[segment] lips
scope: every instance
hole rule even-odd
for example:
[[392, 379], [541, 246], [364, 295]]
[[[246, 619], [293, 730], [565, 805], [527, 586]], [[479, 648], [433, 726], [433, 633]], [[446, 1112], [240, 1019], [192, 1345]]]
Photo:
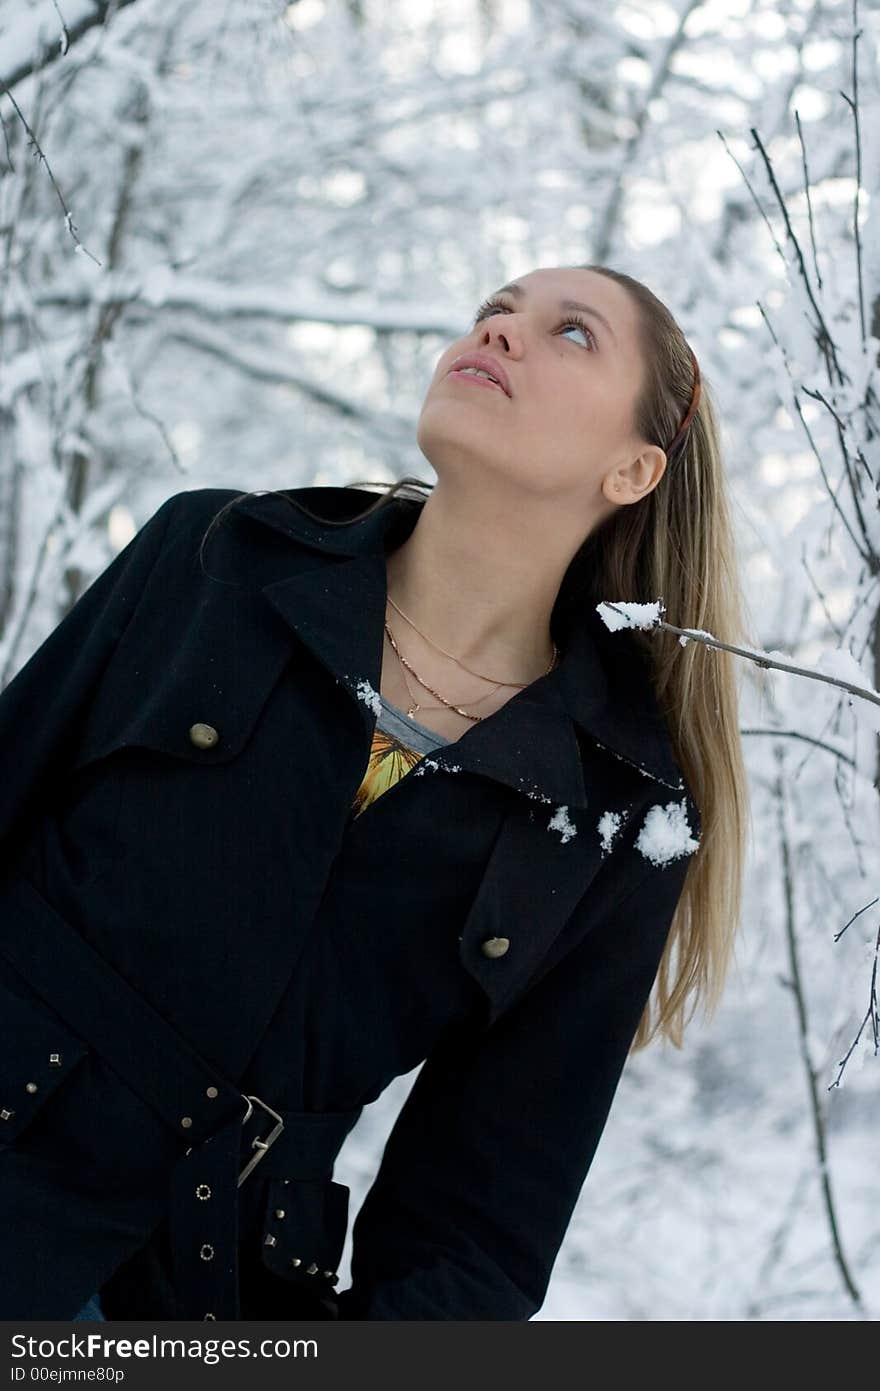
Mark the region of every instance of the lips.
[[449, 369], [449, 373], [456, 372], [467, 367], [479, 369], [491, 375], [508, 397], [512, 395], [508, 378], [501, 364], [488, 354], [478, 353], [467, 353], [455, 359]]

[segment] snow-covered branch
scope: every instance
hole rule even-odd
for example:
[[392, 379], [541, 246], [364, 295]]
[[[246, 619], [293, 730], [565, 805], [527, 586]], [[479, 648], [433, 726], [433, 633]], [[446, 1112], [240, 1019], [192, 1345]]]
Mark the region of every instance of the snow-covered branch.
[[[880, 693], [869, 687], [857, 684], [843, 676], [830, 674], [815, 667], [807, 667], [789, 662], [780, 654], [759, 649], [747, 648], [723, 642], [704, 630], [680, 628], [667, 622], [659, 617], [663, 601], [649, 603], [605, 602], [596, 605], [601, 617], [612, 632], [624, 627], [645, 629], [658, 628], [681, 635], [682, 645], [692, 639], [748, 659], [760, 667], [776, 669], [834, 686], [880, 707]], [[840, 649], [825, 649], [821, 658], [829, 665], [861, 674], [858, 664], [850, 654]], [[880, 733], [880, 714], [874, 726]], [[617, 619], [611, 617], [611, 612], [617, 615]]]

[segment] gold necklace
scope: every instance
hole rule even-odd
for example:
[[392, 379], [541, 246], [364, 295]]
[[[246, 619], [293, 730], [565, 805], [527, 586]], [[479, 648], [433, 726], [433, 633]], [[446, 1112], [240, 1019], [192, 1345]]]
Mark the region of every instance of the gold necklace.
[[[438, 651], [452, 660], [463, 669], [483, 680], [489, 681], [493, 679], [468, 667], [456, 657], [438, 645], [419, 629], [415, 624], [386, 593], [387, 601], [423, 639]], [[554, 641], [553, 646], [553, 654], [550, 665], [543, 675], [547, 674], [554, 668], [558, 655], [558, 650]], [[499, 685], [507, 685], [516, 687], [521, 689], [530, 683], [521, 683], [498, 681], [495, 686], [496, 690]]]
[[[390, 629], [386, 623], [386, 632], [402, 668], [401, 674], [408, 694], [410, 698], [410, 703], [406, 712], [410, 718], [414, 718], [418, 711], [427, 711], [445, 708], [457, 709], [440, 696], [443, 705], [423, 706], [414, 696], [406, 674], [407, 666], [413, 673], [417, 681], [427, 689], [432, 690], [428, 685], [419, 678], [403, 657], [396, 644]], [[475, 701], [469, 702], [473, 706], [481, 703], [493, 695], [498, 688], [497, 684], [484, 696]], [[477, 720], [482, 717], [467, 715], [471, 720]], [[463, 715], [467, 712], [457, 711]]]
[[[466, 710], [445, 699], [442, 695], [421, 678], [400, 651], [387, 620], [385, 620], [384, 626], [392, 647], [402, 666], [412, 674], [418, 683], [441, 701], [442, 705], [463, 717], [475, 722], [481, 721], [484, 717], [471, 714]], [[472, 703], [476, 704], [489, 697], [502, 685], [516, 686], [521, 689], [531, 683], [497, 682], [491, 691], [487, 695]], [[558, 649], [554, 640], [553, 643], [553, 655], [550, 663], [543, 675], [547, 675], [556, 666], [558, 659]], [[423, 707], [414, 698], [406, 714], [413, 719], [417, 711]], [[404, 673], [404, 682], [411, 697], [412, 693]], [[457, 661], [455, 657], [445, 651], [444, 655], [450, 656], [452, 660]], [[470, 673], [480, 677], [480, 673], [472, 672]], [[483, 676], [480, 679], [489, 680], [490, 678]], [[437, 650], [444, 651], [438, 646]], [[465, 671], [471, 669], [464, 667]], [[424, 638], [430, 643], [430, 639]], [[436, 643], [431, 645], [437, 647]], [[420, 633], [422, 637], [426, 635]], [[402, 614], [403, 618], [407, 616]], [[462, 662], [458, 664], [463, 666]]]
[[[448, 701], [418, 675], [400, 651], [389, 626], [386, 620], [385, 630], [397, 657], [402, 666], [411, 672], [418, 683], [439, 699], [443, 706], [474, 722], [480, 721], [483, 717], [478, 715], [473, 715], [460, 707]], [[410, 718], [414, 718], [416, 714], [423, 706], [413, 698], [406, 712]], [[404, 680], [408, 692], [412, 698], [411, 689], [404, 673]], [[492, 695], [497, 686], [487, 694]]]

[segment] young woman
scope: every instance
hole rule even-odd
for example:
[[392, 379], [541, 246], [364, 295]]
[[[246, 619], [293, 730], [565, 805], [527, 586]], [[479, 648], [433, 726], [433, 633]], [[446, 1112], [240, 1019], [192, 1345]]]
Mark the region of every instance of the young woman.
[[[439, 359], [418, 420], [417, 442], [438, 476], [434, 487], [405, 478], [367, 508], [358, 487], [310, 487], [265, 494], [204, 489], [172, 496], [96, 581], [0, 696], [0, 1015], [0, 1260], [3, 1317], [529, 1319], [539, 1308], [628, 1054], [660, 1032], [681, 1046], [688, 998], [715, 1007], [735, 937], [748, 806], [730, 656], [657, 630], [608, 629], [597, 604], [662, 599], [670, 621], [737, 641], [744, 627], [715, 417], [696, 360], [668, 309], [640, 282], [602, 265], [537, 269], [498, 291]], [[422, 1063], [354, 1226], [351, 1288], [335, 1291], [348, 1221], [348, 1188], [332, 1179], [334, 1158], [366, 1103]]]

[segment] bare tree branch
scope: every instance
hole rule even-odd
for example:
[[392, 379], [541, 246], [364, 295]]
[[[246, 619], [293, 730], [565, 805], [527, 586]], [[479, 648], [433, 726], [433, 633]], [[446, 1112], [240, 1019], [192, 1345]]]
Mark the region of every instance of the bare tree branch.
[[3, 59], [0, 69], [0, 84], [6, 90], [67, 54], [71, 46], [96, 25], [103, 25], [110, 14], [130, 4], [134, 0], [65, 0], [63, 17], [55, 3], [49, 1], [26, 13], [4, 32]]
[[[783, 876], [785, 926], [791, 979], [784, 982], [790, 989], [795, 1003], [801, 1056], [808, 1085], [817, 1162], [826, 1215], [831, 1235], [833, 1254], [846, 1290], [856, 1307], [864, 1314], [861, 1296], [850, 1271], [841, 1240], [829, 1169], [825, 1121], [817, 1081], [817, 1074], [810, 1056], [807, 1004], [801, 974], [795, 916], [793, 871], [791, 860], [791, 850], [786, 822], [783, 778], [780, 771], [775, 783], [775, 795], [777, 808]], [[777, 761], [783, 758], [782, 749], [776, 749]]]

